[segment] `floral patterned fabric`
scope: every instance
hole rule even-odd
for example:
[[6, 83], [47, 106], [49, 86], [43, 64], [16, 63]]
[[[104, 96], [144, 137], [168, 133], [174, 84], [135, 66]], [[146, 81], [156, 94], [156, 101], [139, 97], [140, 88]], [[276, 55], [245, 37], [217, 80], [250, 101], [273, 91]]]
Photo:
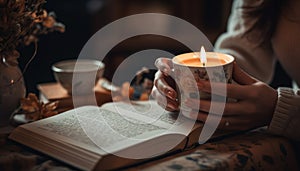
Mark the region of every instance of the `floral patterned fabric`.
[[208, 143], [201, 145], [195, 150], [189, 154], [175, 158], [151, 167], [144, 169], [145, 170], [184, 171], [201, 170], [209, 171], [222, 170], [245, 170], [249, 171], [260, 170], [275, 170], [279, 171], [284, 170], [299, 170], [299, 168], [294, 148], [288, 140], [284, 138], [268, 134], [265, 129], [261, 129], [237, 136], [232, 137], [217, 141]]

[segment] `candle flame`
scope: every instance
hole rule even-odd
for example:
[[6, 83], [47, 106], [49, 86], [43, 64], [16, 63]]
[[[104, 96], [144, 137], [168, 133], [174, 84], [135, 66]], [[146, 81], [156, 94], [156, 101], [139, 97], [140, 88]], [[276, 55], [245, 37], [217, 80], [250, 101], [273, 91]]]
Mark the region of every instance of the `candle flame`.
[[203, 46], [201, 46], [200, 55], [200, 59], [203, 66], [205, 66], [207, 62], [206, 54], [205, 50]]

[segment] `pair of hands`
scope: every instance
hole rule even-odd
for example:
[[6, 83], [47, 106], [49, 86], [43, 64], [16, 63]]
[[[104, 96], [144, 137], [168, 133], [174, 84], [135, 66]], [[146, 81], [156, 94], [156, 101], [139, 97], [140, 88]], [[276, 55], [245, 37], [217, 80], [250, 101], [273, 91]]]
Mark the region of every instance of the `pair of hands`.
[[[233, 80], [238, 84], [226, 84], [227, 93], [225, 97], [235, 99], [235, 101], [220, 102], [200, 99], [188, 99], [182, 103], [191, 108], [192, 112], [189, 113], [181, 112], [187, 117], [200, 121], [205, 122], [211, 106], [223, 106], [225, 104], [223, 115], [219, 113], [213, 114], [211, 113], [214, 119], [221, 119], [217, 117], [222, 117], [218, 127], [219, 129], [230, 130], [245, 130], [269, 124], [273, 115], [277, 101], [277, 91], [262, 82], [255, 79], [240, 69], [238, 65], [234, 62], [233, 73]], [[171, 76], [170, 77], [172, 62], [167, 58], [160, 58], [156, 60], [155, 65], [160, 70], [156, 73], [154, 81], [154, 86], [152, 91], [152, 95], [157, 101], [159, 105], [164, 107], [169, 111], [176, 111], [180, 110], [178, 101], [177, 99], [178, 95], [176, 91], [176, 87], [175, 82]], [[223, 92], [219, 92], [217, 87], [224, 86], [224, 83], [211, 83], [208, 81], [203, 81], [198, 84], [199, 91], [200, 90], [211, 94], [211, 84], [214, 84], [214, 94], [224, 96]]]

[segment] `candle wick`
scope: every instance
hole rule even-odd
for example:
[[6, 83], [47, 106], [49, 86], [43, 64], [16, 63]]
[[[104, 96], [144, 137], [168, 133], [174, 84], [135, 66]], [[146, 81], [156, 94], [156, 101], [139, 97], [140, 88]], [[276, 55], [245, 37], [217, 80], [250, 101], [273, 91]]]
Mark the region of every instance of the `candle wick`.
[[202, 63], [204, 67], [205, 67], [205, 63]]

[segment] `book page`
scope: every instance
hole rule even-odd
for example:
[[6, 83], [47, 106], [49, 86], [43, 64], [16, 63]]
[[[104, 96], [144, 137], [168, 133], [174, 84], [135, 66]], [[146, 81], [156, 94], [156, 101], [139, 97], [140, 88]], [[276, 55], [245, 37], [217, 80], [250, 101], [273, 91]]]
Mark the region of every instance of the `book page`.
[[149, 139], [158, 135], [165, 131], [165, 128], [157, 126], [138, 120], [134, 120], [133, 118], [125, 119], [120, 114], [100, 108], [96, 106], [86, 106], [71, 110], [62, 114], [49, 118], [28, 124], [22, 126], [38, 134], [47, 135], [47, 138], [54, 139], [79, 146], [79, 147], [89, 149], [97, 153], [102, 154], [106, 153], [103, 150], [115, 145], [116, 143], [120, 144], [120, 142], [128, 140], [130, 138], [136, 138], [130, 143], [123, 143], [118, 149], [114, 148], [114, 150], [118, 150], [134, 144], [142, 142], [146, 139]]
[[[107, 148], [121, 141], [126, 141], [130, 139], [134, 140], [132, 144], [144, 141], [145, 138], [151, 138], [158, 135], [165, 131], [165, 128], [163, 127], [147, 123], [141, 120], [136, 119], [132, 118], [127, 118], [118, 113], [103, 109], [99, 108], [95, 110], [93, 109], [85, 110], [83, 115], [77, 115], [79, 121], [86, 134], [92, 139], [95, 143], [103, 148]], [[127, 144], [121, 143], [125, 146]]]
[[109, 153], [113, 153], [121, 151], [125, 149], [131, 149], [136, 146], [141, 149], [145, 148], [148, 150], [135, 150], [127, 152], [124, 157], [131, 157], [132, 154], [138, 157], [144, 157], [144, 152], [146, 157], [149, 157], [156, 154], [161, 154], [176, 147], [180, 144], [180, 149], [184, 147], [181, 142], [186, 141], [186, 136], [193, 130], [194, 122], [175, 113], [169, 113], [157, 105], [155, 101], [147, 101], [134, 103], [137, 108], [130, 108], [130, 104], [124, 103], [110, 103], [102, 107], [94, 106], [86, 106], [77, 108], [46, 119], [45, 119], [21, 126], [33, 132], [41, 137], [41, 139], [52, 140], [84, 149], [102, 156]]
[[148, 100], [150, 101], [138, 101], [130, 103], [126, 102], [121, 102], [107, 103], [101, 106], [101, 108], [109, 110], [120, 114], [125, 117], [138, 119], [151, 124], [163, 127], [167, 130], [168, 133], [174, 132], [175, 133], [179, 133], [183, 134], [187, 136], [195, 127], [199, 127], [203, 125], [199, 123], [198, 123], [194, 120], [189, 119], [177, 113], [171, 112], [165, 110], [157, 104], [157, 102], [153, 100]]
[[176, 113], [169, 112], [157, 105], [155, 101], [137, 101], [132, 103], [124, 102], [120, 102], [108, 103], [104, 104], [101, 108], [102, 108], [119, 113], [121, 113], [125, 115], [129, 114], [129, 118], [131, 116], [131, 112], [142, 116], [146, 116], [147, 118], [148, 119], [156, 121], [158, 120], [164, 123], [169, 124], [174, 124], [179, 125], [184, 121], [180, 121], [176, 123], [177, 117], [178, 119], [178, 114]]

